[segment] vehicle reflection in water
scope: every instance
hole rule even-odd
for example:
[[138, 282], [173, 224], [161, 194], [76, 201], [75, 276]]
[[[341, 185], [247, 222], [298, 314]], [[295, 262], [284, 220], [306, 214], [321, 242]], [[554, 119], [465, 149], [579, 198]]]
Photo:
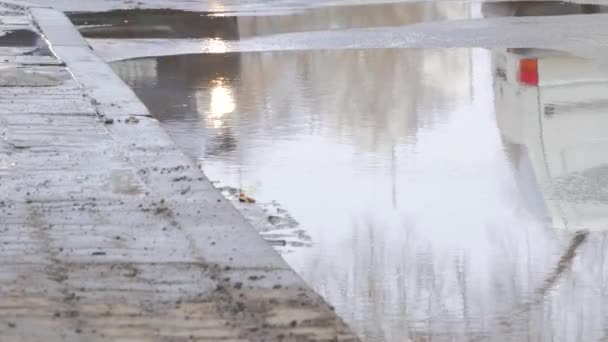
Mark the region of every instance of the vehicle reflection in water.
[[[593, 61], [547, 53], [532, 55], [535, 51], [528, 51], [526, 57], [510, 52], [497, 55], [496, 64], [497, 77], [495, 85], [497, 94], [497, 121], [513, 158], [518, 174], [522, 174], [522, 168], [535, 177], [525, 176], [528, 180], [522, 188], [531, 188], [530, 180], [536, 181], [544, 203], [535, 207], [547, 210], [555, 227], [573, 230], [587, 229], [594, 230], [604, 230], [608, 221], [608, 192], [608, 156], [605, 152], [608, 147], [608, 137], [605, 133], [608, 128], [608, 76], [605, 70], [600, 70]], [[523, 162], [528, 167], [520, 167]]]
[[[598, 68], [595, 61], [568, 56], [560, 53], [528, 49], [494, 53], [496, 108], [497, 123], [503, 137], [503, 142], [514, 171], [520, 194], [527, 204], [527, 209], [536, 216], [549, 219], [547, 226], [569, 233], [570, 241], [562, 250], [560, 259], [528, 299], [520, 304], [520, 312], [545, 320], [554, 328], [562, 326], [552, 335], [564, 340], [600, 340], [606, 338], [607, 315], [604, 309], [605, 304], [607, 268], [604, 260], [607, 252], [608, 202], [608, 137], [608, 71]], [[554, 312], [547, 318], [547, 312]]]

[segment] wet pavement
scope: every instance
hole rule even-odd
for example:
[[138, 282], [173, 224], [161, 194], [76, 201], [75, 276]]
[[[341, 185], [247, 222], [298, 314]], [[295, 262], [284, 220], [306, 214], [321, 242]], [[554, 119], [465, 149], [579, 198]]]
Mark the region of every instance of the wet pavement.
[[[278, 203], [298, 224], [297, 229], [275, 233], [272, 238], [287, 242], [275, 245], [290, 265], [367, 341], [496, 340], [602, 340], [608, 335], [607, 286], [608, 159], [607, 148], [608, 69], [605, 64], [604, 7], [542, 2], [484, 4], [397, 4], [323, 8], [282, 16], [235, 16], [234, 40], [197, 34], [216, 46], [212, 53], [135, 59], [113, 63], [113, 67], [157, 117], [178, 145], [200, 164], [206, 175], [224, 189], [239, 189], [260, 204]], [[394, 20], [384, 25], [366, 14], [368, 9]], [[158, 38], [182, 37], [169, 29]], [[108, 40], [117, 50], [131, 46]], [[166, 42], [152, 42], [162, 51]], [[112, 32], [130, 28], [120, 24]]]
[[[110, 61], [142, 57], [200, 53], [324, 50], [403, 48], [443, 48], [466, 47], [501, 48], [537, 48], [567, 51], [576, 55], [604, 61], [608, 51], [604, 43], [608, 38], [608, 15], [606, 6], [570, 4], [546, 1], [528, 2], [429, 2], [327, 7], [313, 8], [283, 15], [269, 14], [233, 16], [219, 16], [215, 13], [169, 12], [163, 19], [162, 11], [115, 11], [102, 14], [72, 13], [73, 20], [80, 25], [83, 32], [91, 37], [88, 41], [103, 59]], [[181, 21], [198, 23], [189, 26], [195, 28], [188, 36], [188, 26], [180, 25]], [[103, 20], [114, 24], [101, 25]]]

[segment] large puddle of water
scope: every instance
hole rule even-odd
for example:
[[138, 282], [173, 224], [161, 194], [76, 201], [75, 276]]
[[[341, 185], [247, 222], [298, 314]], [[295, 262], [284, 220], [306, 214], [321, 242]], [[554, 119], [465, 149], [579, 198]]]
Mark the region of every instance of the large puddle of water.
[[302, 247], [283, 247], [284, 257], [368, 341], [401, 341], [400, 337], [512, 338], [585, 335], [589, 341], [601, 336], [607, 319], [603, 313], [607, 270], [605, 263], [608, 174], [606, 148], [608, 76], [598, 71], [590, 61], [568, 57], [545, 57], [540, 60], [542, 87], [529, 86], [518, 81], [520, 55], [504, 51], [449, 49], [441, 50], [367, 50], [197, 55], [134, 60], [113, 65], [160, 120], [178, 144], [201, 164], [209, 178], [229, 187], [240, 188], [260, 203], [279, 202], [299, 223], [311, 242]]
[[262, 205], [280, 205], [299, 226], [273, 238], [288, 242], [276, 246], [286, 260], [318, 292], [327, 299], [365, 341], [496, 340], [598, 340], [606, 337], [608, 276], [607, 254], [608, 192], [608, 115], [608, 71], [591, 60], [545, 50], [452, 48], [448, 49], [373, 49], [242, 52], [145, 58], [113, 63], [114, 69], [135, 91], [185, 152], [198, 161], [207, 176], [225, 189], [239, 189]]

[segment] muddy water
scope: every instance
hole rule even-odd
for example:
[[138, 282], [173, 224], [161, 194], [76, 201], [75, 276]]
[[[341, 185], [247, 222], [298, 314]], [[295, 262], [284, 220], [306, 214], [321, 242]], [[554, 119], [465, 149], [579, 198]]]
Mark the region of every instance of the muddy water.
[[276, 246], [293, 268], [337, 309], [365, 341], [579, 340], [586, 341], [605, 339], [608, 317], [606, 310], [608, 226], [608, 137], [608, 71], [594, 61], [552, 51], [454, 48], [446, 49], [307, 50], [284, 52], [250, 52], [146, 58], [114, 63], [115, 70], [132, 87], [186, 153], [198, 160], [208, 177], [224, 187], [242, 189], [259, 203], [279, 203], [299, 224], [299, 231], [279, 237], [294, 242]]

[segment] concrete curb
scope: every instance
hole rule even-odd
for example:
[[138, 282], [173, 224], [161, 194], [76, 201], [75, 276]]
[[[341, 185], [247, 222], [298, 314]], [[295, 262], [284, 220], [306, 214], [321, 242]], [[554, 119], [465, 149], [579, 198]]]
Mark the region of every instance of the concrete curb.
[[48, 41], [52, 43], [53, 46], [88, 46], [87, 42], [73, 26], [68, 18], [63, 13], [51, 8], [31, 7], [29, 11], [32, 17]]
[[134, 93], [114, 72], [111, 67], [94, 53], [87, 42], [73, 25], [64, 13], [51, 7], [10, 0], [0, 0], [0, 4], [29, 12], [34, 22], [46, 40], [53, 53], [64, 62], [90, 98], [96, 102], [98, 113], [102, 116], [110, 117], [123, 115], [140, 116], [150, 116], [150, 112]]
[[96, 102], [99, 114], [110, 118], [122, 115], [141, 116], [150, 116], [150, 112], [134, 93], [114, 72], [111, 67], [98, 57], [92, 50], [86, 41], [71, 23], [64, 13], [51, 8], [39, 7], [30, 7], [29, 10], [33, 19], [46, 39], [54, 54], [68, 65], [69, 69], [88, 95]]

